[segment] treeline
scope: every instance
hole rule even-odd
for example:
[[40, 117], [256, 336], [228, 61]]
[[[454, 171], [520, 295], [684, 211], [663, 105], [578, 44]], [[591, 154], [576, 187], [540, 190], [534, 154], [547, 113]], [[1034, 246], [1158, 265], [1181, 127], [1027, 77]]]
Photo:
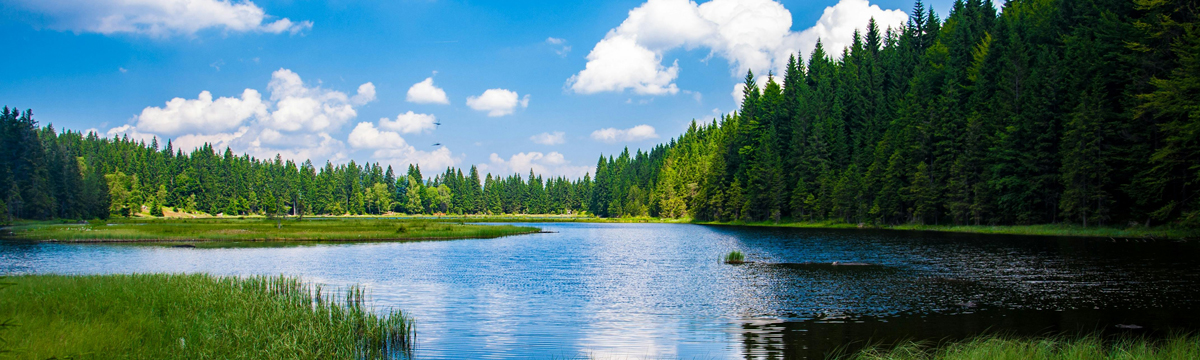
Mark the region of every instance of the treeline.
[[[1200, 29], [1195, 0], [1013, 0], [999, 12], [989, 0], [958, 0], [944, 22], [918, 2], [904, 28], [880, 30], [873, 19], [835, 61], [819, 43], [807, 62], [792, 58], [785, 73], [764, 83], [749, 72], [741, 111], [709, 124], [694, 124], [664, 152], [615, 166], [618, 180], [607, 179], [613, 162], [600, 161], [594, 213], [605, 215], [690, 216], [700, 220], [829, 220], [855, 223], [1028, 224], [1070, 222], [1084, 225], [1180, 223], [1200, 226]], [[641, 169], [658, 167], [658, 174], [645, 174]], [[634, 175], [622, 174], [622, 168], [637, 169]]]
[[310, 161], [299, 163], [281, 158], [259, 159], [245, 155], [235, 155], [227, 147], [222, 154], [208, 144], [187, 153], [173, 148], [170, 142], [161, 147], [155, 138], [148, 144], [123, 137], [101, 138], [94, 133], [58, 132], [51, 126], [39, 127], [31, 111], [19, 112], [5, 107], [0, 115], [0, 190], [0, 219], [103, 218], [147, 213], [162, 217], [164, 208], [185, 212], [233, 215], [261, 214], [271, 216], [328, 214], [332, 215], [400, 213], [427, 214], [573, 213], [589, 208], [592, 183], [590, 176], [575, 180], [537, 176], [531, 172], [529, 177], [481, 175], [473, 165], [465, 175], [461, 169], [450, 168], [427, 179], [416, 166], [399, 175], [377, 163], [314, 166]]
[[40, 128], [29, 112], [4, 111], [0, 173], [0, 215], [28, 219], [101, 217], [172, 208], [210, 213], [272, 215], [418, 213], [476, 214], [589, 212], [604, 217], [635, 216], [690, 217], [699, 220], [792, 221], [841, 221], [855, 223], [1027, 224], [1076, 223], [1084, 225], [1127, 224], [1200, 226], [1200, 28], [1194, 0], [1013, 0], [998, 11], [990, 0], [958, 0], [944, 21], [918, 1], [905, 27], [881, 29], [872, 21], [839, 56], [831, 56], [819, 43], [807, 60], [792, 58], [783, 74], [762, 80], [748, 72], [741, 110], [709, 123], [693, 123], [684, 135], [649, 150], [599, 158], [595, 176], [578, 179], [480, 175], [474, 166], [466, 172], [452, 168], [426, 179], [415, 166], [398, 175], [376, 164], [323, 165], [234, 155], [228, 148], [221, 154], [207, 145], [187, 153], [157, 144]]

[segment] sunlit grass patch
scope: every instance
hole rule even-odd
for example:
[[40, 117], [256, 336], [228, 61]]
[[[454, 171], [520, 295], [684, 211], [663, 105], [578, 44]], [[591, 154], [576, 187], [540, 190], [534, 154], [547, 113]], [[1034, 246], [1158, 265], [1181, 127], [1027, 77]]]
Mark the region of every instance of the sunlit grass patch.
[[9, 227], [10, 234], [0, 234], [10, 238], [30, 240], [74, 242], [171, 241], [375, 241], [398, 240], [428, 240], [478, 238], [489, 238], [537, 232], [539, 228], [507, 225], [484, 225], [401, 219], [331, 218], [298, 220], [244, 219], [126, 219], [78, 223], [32, 222]]

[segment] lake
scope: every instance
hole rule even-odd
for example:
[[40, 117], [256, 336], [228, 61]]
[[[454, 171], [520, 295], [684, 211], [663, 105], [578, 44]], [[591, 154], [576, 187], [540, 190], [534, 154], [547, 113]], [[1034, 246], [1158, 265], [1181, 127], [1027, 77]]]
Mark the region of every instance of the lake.
[[[1071, 334], [1096, 331], [1117, 335], [1163, 336], [1174, 330], [1200, 330], [1200, 244], [1170, 241], [983, 235], [867, 230], [775, 229], [666, 224], [533, 223], [552, 232], [492, 239], [397, 243], [324, 244], [286, 247], [201, 249], [121, 245], [0, 242], [0, 273], [96, 274], [158, 272], [202, 272], [223, 275], [292, 275], [333, 287], [364, 284], [376, 308], [399, 308], [417, 320], [416, 359], [491, 358], [672, 358], [695, 359], [770, 358], [821, 359], [829, 351], [904, 339], [952, 341], [988, 331], [1016, 335]], [[742, 250], [750, 263], [732, 266], [719, 261], [729, 250]]]

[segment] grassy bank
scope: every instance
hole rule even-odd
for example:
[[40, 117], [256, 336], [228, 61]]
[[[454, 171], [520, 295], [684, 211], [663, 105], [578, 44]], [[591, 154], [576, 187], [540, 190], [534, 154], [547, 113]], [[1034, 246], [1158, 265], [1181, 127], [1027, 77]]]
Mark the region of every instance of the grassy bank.
[[877, 229], [990, 234], [1053, 236], [1065, 236], [1136, 239], [1200, 239], [1200, 230], [1176, 226], [1160, 226], [1148, 227], [1139, 225], [1126, 227], [1104, 226], [1092, 226], [1086, 227], [1069, 224], [1015, 225], [990, 226], [986, 225], [924, 225], [908, 224], [879, 226], [875, 225], [862, 225], [834, 221], [812, 222], [747, 222], [743, 221], [723, 222], [710, 222], [694, 221], [688, 218], [623, 217], [617, 218], [603, 218], [591, 216], [571, 215], [470, 215], [466, 216], [419, 216], [414, 218], [446, 222], [457, 221], [480, 222], [525, 222], [529, 223], [546, 222], [621, 223], [685, 223], [705, 225], [808, 228], [835, 229]]
[[539, 228], [503, 225], [497, 226], [454, 223], [437, 221], [357, 218], [327, 218], [323, 219], [288, 220], [279, 222], [268, 219], [136, 219], [97, 221], [83, 223], [27, 222], [8, 227], [2, 236], [13, 239], [48, 241], [79, 242], [168, 241], [390, 241], [489, 238], [538, 232]]
[[862, 226], [839, 222], [738, 222], [691, 222], [696, 224], [711, 225], [744, 226], [810, 228], [855, 229], [855, 228], [946, 232], [965, 233], [1022, 235], [1055, 236], [1068, 236], [1114, 238], [1165, 239], [1200, 239], [1200, 229], [1193, 229], [1169, 226], [1149, 227], [1142, 226], [1124, 227], [1104, 227], [1096, 226], [1084, 227], [1076, 225], [1062, 224], [991, 226], [985, 225], [919, 225], [911, 224], [878, 226], [866, 225]]
[[1200, 336], [1192, 335], [1180, 335], [1163, 340], [1129, 339], [1111, 341], [1106, 341], [1094, 336], [1072, 339], [1061, 338], [1025, 339], [1010, 338], [999, 336], [984, 336], [970, 340], [931, 347], [929, 343], [910, 342], [889, 349], [869, 348], [847, 358], [857, 360], [937, 360], [1010, 359], [1015, 360], [1032, 359], [1047, 360], [1114, 359], [1200, 359]]
[[296, 279], [256, 277], [242, 279], [201, 275], [155, 275], [58, 276], [54, 275], [22, 276], [6, 278], [12, 285], [0, 290], [0, 319], [9, 319], [13, 325], [3, 332], [5, 353], [0, 353], [0, 359], [74, 359], [79, 358], [174, 359], [195, 358], [264, 359], [390, 358], [410, 351], [414, 337], [412, 321], [397, 310], [378, 315], [365, 306], [361, 289], [353, 288], [335, 295], [305, 284]]

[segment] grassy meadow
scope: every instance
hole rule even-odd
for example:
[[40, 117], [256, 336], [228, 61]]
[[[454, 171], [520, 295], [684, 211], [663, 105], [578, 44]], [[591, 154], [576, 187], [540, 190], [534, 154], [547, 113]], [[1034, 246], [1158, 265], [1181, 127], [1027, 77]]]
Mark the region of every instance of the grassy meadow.
[[0, 290], [0, 318], [12, 325], [0, 332], [0, 359], [327, 359], [336, 358], [385, 359], [409, 354], [414, 341], [413, 320], [396, 310], [376, 313], [365, 304], [363, 291], [359, 288], [328, 292], [294, 278], [252, 277], [248, 278], [218, 277], [207, 275], [148, 274], [138, 275], [63, 276], [57, 275], [16, 276], [3, 279], [10, 285]]
[[302, 220], [275, 220], [259, 218], [238, 219], [220, 218], [196, 219], [140, 219], [136, 218], [78, 223], [48, 222], [25, 222], [8, 227], [0, 235], [12, 239], [44, 241], [79, 242], [193, 241], [394, 241], [490, 238], [538, 232], [539, 228], [507, 225], [482, 225], [426, 220], [368, 218], [310, 218]]

